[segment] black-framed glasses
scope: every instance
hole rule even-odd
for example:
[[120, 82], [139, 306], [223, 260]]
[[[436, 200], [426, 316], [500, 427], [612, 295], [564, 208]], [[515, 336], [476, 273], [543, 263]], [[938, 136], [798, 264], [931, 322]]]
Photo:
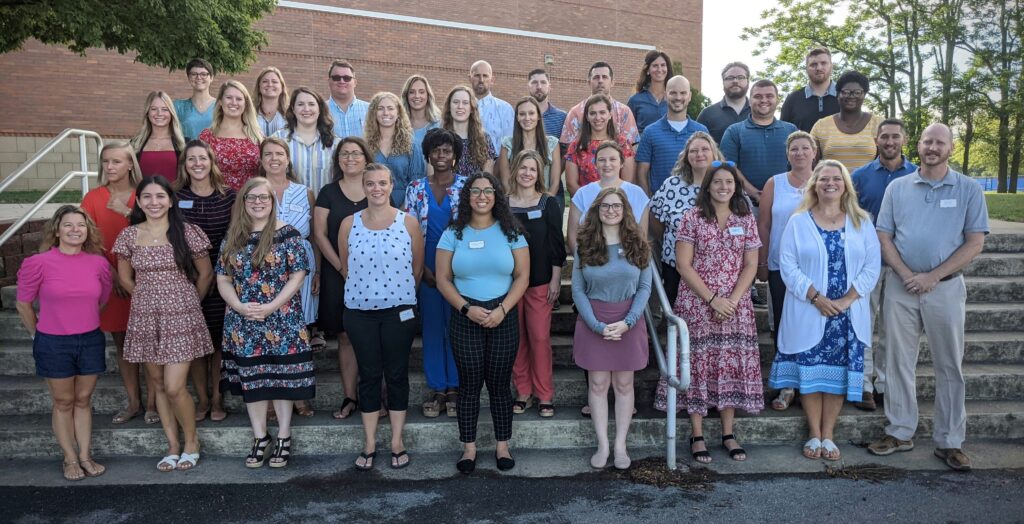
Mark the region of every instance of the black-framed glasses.
[[712, 168], [718, 168], [724, 166], [735, 168], [736, 167], [736, 163], [732, 161], [726, 160], [728, 161], [722, 161], [716, 160], [710, 163]]
[[343, 151], [339, 153], [339, 158], [361, 158], [366, 155], [361, 151]]
[[209, 72], [192, 72], [187, 75], [191, 78], [207, 78], [211, 76]]
[[477, 197], [484, 195], [492, 198], [496, 191], [493, 187], [489, 187], [487, 188], [470, 188], [470, 196]]
[[330, 75], [329, 77], [332, 81], [337, 82], [343, 81], [347, 83], [352, 81], [356, 77], [348, 75]]
[[272, 197], [268, 194], [250, 194], [245, 196], [245, 203], [254, 203], [259, 202], [263, 203], [270, 202]]
[[839, 95], [846, 97], [854, 97], [859, 98], [865, 95], [866, 92], [863, 90], [841, 90]]
[[624, 204], [620, 203], [602, 203], [598, 205], [601, 212], [607, 212], [611, 211], [620, 212], [624, 209]]

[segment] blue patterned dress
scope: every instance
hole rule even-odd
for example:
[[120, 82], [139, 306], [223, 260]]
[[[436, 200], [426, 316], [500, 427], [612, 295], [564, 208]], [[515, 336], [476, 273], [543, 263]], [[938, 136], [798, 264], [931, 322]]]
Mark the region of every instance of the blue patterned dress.
[[277, 209], [277, 218], [293, 227], [301, 234], [309, 266], [307, 274], [299, 293], [301, 297], [301, 308], [303, 312], [303, 317], [307, 325], [317, 322], [319, 303], [319, 295], [311, 293], [316, 271], [313, 246], [308, 239], [311, 231], [311, 210], [306, 186], [299, 183], [291, 182], [285, 190]]
[[[822, 340], [810, 350], [790, 355], [777, 353], [771, 371], [769, 385], [773, 388], [797, 388], [803, 393], [824, 393], [845, 395], [848, 401], [859, 402], [863, 396], [864, 344], [856, 337], [848, 312], [827, 318]], [[816, 226], [823, 239], [828, 255], [828, 287], [826, 295], [832, 301], [842, 297], [848, 289], [845, 253], [845, 228], [833, 231], [827, 231]]]
[[[304, 400], [313, 398], [315, 393], [315, 374], [309, 337], [302, 314], [301, 296], [297, 292], [280, 308], [262, 321], [249, 320], [229, 307], [224, 322], [223, 362], [220, 388], [242, 398], [248, 403], [266, 400]], [[302, 236], [295, 228], [287, 225], [275, 232], [272, 248], [262, 265], [253, 267], [251, 257], [260, 237], [258, 233], [252, 233], [244, 252], [236, 254], [229, 262], [234, 289], [241, 302], [269, 303], [281, 292], [291, 274], [297, 271], [308, 271], [310, 267]], [[229, 275], [228, 268], [219, 261], [215, 270], [218, 275]]]

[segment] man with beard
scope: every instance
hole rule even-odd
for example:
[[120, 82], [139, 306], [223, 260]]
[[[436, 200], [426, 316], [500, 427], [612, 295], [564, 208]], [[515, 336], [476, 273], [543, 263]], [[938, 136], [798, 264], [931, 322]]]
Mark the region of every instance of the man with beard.
[[953, 134], [946, 125], [936, 123], [925, 128], [917, 146], [922, 165], [918, 170], [894, 181], [886, 189], [878, 216], [877, 228], [883, 259], [892, 269], [886, 279], [883, 312], [885, 327], [886, 391], [884, 409], [888, 424], [883, 438], [869, 445], [870, 452], [879, 456], [911, 450], [919, 418], [915, 380], [921, 330], [925, 332], [934, 367], [935, 387], [933, 434], [936, 455], [954, 470], [970, 470], [971, 461], [961, 448], [966, 436], [965, 383], [962, 371], [966, 300], [966, 288], [961, 271], [983, 250], [985, 235], [989, 232], [987, 208], [982, 188], [976, 181], [951, 169], [947, 162], [953, 149]]
[[809, 50], [805, 60], [805, 67], [809, 83], [805, 87], [792, 92], [787, 96], [781, 110], [781, 120], [795, 124], [802, 131], [809, 132], [816, 122], [824, 117], [838, 113], [840, 109], [836, 86], [831, 80], [832, 64], [830, 51], [822, 46]]
[[[903, 154], [903, 147], [905, 143], [905, 131], [903, 121], [896, 119], [888, 119], [881, 122], [876, 130], [875, 141], [878, 151], [878, 158], [854, 171], [851, 175], [860, 206], [871, 214], [873, 220], [877, 220], [878, 215], [886, 189], [891, 182], [916, 170], [917, 166], [910, 162]], [[857, 408], [874, 412], [885, 391], [885, 366], [884, 353], [885, 345], [884, 324], [881, 320], [880, 310], [884, 294], [884, 283], [891, 269], [883, 263], [878, 283], [872, 291], [870, 299], [873, 321], [876, 327], [879, 341], [873, 348], [866, 348], [864, 359], [864, 392], [862, 401], [854, 404]], [[872, 384], [872, 374], [878, 375]]]
[[561, 136], [563, 127], [567, 113], [556, 107], [547, 99], [550, 93], [550, 83], [546, 70], [538, 68], [531, 71], [528, 75], [528, 89], [529, 95], [534, 97], [540, 104], [544, 126], [545, 134], [551, 136], [558, 138]]
[[670, 78], [666, 83], [666, 99], [668, 106], [668, 114], [652, 123], [643, 131], [636, 155], [638, 185], [651, 197], [668, 177], [691, 135], [698, 131], [707, 132], [707, 128], [699, 123], [687, 118], [687, 108], [691, 98], [691, 92], [689, 80], [680, 75]]
[[[616, 100], [612, 96], [611, 91], [614, 84], [613, 70], [607, 62], [595, 62], [588, 71], [588, 82], [591, 88], [591, 95], [602, 94], [608, 97], [612, 101], [611, 115], [617, 134], [624, 137], [629, 144], [636, 144], [640, 138], [634, 116], [627, 105]], [[585, 98], [568, 112], [560, 139], [563, 149], [577, 139], [584, 117], [583, 111], [587, 99]]]
[[491, 66], [488, 62], [481, 60], [472, 64], [469, 74], [471, 85], [478, 104], [481, 120], [485, 130], [489, 135], [494, 147], [494, 151], [501, 151], [501, 139], [506, 136], [511, 136], [513, 132], [514, 114], [512, 106], [507, 102], [492, 95], [491, 90], [494, 80]]
[[749, 81], [749, 67], [740, 62], [733, 62], [726, 65], [722, 72], [724, 97], [721, 101], [703, 109], [698, 116], [697, 121], [707, 127], [711, 136], [720, 144], [726, 129], [730, 126], [747, 118], [751, 111], [747, 96]]

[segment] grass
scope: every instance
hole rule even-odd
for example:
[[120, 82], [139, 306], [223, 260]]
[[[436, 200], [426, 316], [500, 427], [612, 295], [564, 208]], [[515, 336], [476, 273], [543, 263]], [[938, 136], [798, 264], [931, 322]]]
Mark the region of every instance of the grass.
[[[46, 191], [5, 191], [0, 194], [0, 204], [31, 204], [36, 202]], [[57, 193], [50, 201], [50, 203], [69, 203], [76, 204], [81, 202], [82, 198], [81, 191], [68, 190]]]
[[990, 218], [1015, 222], [1024, 222], [1024, 193], [1006, 194], [1008, 193], [1000, 194], [988, 192], [985, 195]]

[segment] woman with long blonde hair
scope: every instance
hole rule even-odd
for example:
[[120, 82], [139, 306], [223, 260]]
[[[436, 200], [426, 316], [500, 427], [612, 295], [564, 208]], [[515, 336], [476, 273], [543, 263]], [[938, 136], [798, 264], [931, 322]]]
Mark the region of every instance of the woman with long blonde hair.
[[254, 105], [256, 109], [258, 122], [263, 136], [272, 136], [279, 130], [285, 127], [286, 122], [285, 115], [289, 106], [289, 96], [286, 83], [280, 70], [273, 66], [268, 66], [262, 70], [256, 79], [254, 90], [255, 94]]
[[263, 138], [253, 101], [248, 91], [243, 84], [234, 80], [227, 80], [221, 87], [218, 94], [211, 127], [202, 131], [199, 138], [208, 144], [215, 153], [218, 166], [229, 186], [237, 190], [248, 180], [256, 175], [259, 167], [259, 145]]
[[171, 97], [162, 91], [149, 92], [144, 106], [145, 112], [140, 130], [130, 142], [137, 153], [143, 176], [161, 175], [173, 182], [177, 175], [177, 157], [184, 148], [185, 142], [180, 123]]
[[413, 142], [414, 132], [407, 113], [398, 96], [390, 92], [379, 92], [370, 100], [364, 131], [364, 137], [374, 156], [373, 162], [387, 166], [392, 173], [393, 181], [391, 200], [393, 205], [399, 208], [404, 207], [406, 189], [413, 180], [418, 180], [426, 174], [426, 165], [420, 144]]
[[483, 126], [476, 99], [471, 89], [464, 85], [457, 85], [448, 93], [443, 110], [442, 127], [459, 135], [463, 145], [463, 153], [455, 170], [455, 176], [460, 177], [467, 177], [474, 174], [484, 172], [492, 173], [497, 154], [494, 148], [494, 142]]
[[401, 99], [410, 120], [414, 133], [413, 142], [421, 145], [428, 130], [440, 127], [441, 112], [436, 103], [434, 92], [425, 76], [418, 74], [414, 74], [405, 81], [401, 93]]

